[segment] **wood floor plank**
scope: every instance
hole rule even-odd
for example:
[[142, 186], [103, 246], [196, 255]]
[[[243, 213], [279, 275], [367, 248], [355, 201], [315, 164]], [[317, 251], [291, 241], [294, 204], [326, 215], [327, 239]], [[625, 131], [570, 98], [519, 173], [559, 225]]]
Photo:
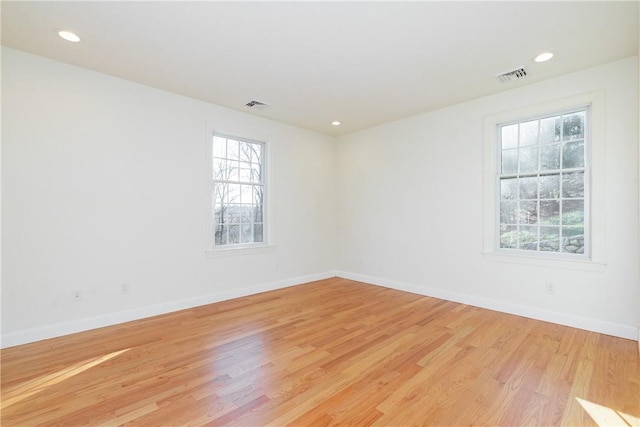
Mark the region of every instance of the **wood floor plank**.
[[439, 425], [640, 425], [640, 363], [636, 342], [343, 279], [335, 278], [287, 288], [7, 349], [0, 351], [2, 400], [0, 420], [3, 426], [63, 425], [68, 426], [177, 426], [181, 425], [290, 426], [377, 425], [382, 426]]

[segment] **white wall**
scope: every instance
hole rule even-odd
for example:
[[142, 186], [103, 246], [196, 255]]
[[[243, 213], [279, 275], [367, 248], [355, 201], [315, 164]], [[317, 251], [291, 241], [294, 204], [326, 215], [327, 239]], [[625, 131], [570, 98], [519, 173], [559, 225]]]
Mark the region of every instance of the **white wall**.
[[[334, 235], [335, 140], [318, 134], [17, 51], [2, 48], [2, 336], [6, 346], [185, 307], [331, 275], [336, 263]], [[207, 122], [218, 131], [267, 142], [272, 157], [271, 172], [272, 205], [276, 248], [270, 252], [239, 256], [206, 258], [206, 164]], [[83, 291], [83, 302], [72, 302], [70, 296], [75, 288]], [[132, 287], [129, 296], [120, 294], [120, 284], [127, 282]]]
[[[637, 57], [620, 61], [380, 126], [338, 138], [338, 197], [339, 275], [365, 281], [554, 321], [636, 339], [640, 316], [637, 303], [640, 299], [640, 279], [638, 269], [638, 75]], [[593, 91], [605, 91], [605, 197], [605, 266], [581, 264], [568, 268], [566, 262], [559, 269], [550, 263], [517, 263], [499, 262], [483, 255], [483, 117]], [[546, 282], [556, 284], [556, 295], [545, 294]]]
[[[638, 76], [636, 57], [388, 124], [336, 139], [27, 54], [2, 48], [2, 345], [7, 346], [332, 275], [337, 266], [340, 275], [636, 339], [639, 324], [640, 279], [638, 268]], [[497, 262], [483, 257], [482, 137], [484, 116], [596, 90], [604, 90], [606, 106], [606, 267], [571, 269]], [[276, 247], [273, 251], [238, 257], [205, 257], [206, 122], [220, 131], [268, 142], [273, 155], [272, 178]], [[71, 290], [84, 290], [83, 302], [71, 302]], [[131, 283], [131, 295], [123, 296], [118, 291], [122, 282]], [[556, 283], [556, 295], [544, 294], [546, 282]]]

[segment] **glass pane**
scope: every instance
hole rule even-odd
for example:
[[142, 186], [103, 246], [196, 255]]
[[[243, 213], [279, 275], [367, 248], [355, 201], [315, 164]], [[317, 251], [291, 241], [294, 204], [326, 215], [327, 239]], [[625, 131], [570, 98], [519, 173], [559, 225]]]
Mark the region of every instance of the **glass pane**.
[[518, 124], [513, 124], [515, 125], [503, 126], [501, 130], [501, 148], [503, 149], [516, 148], [518, 141]]
[[574, 253], [580, 254], [584, 253], [584, 229], [581, 227], [563, 227], [562, 231], [563, 233], [563, 252]]
[[537, 227], [525, 226], [521, 226], [519, 233], [519, 249], [528, 250], [537, 250], [538, 237], [537, 234]]
[[584, 167], [584, 141], [572, 141], [563, 144], [562, 165], [563, 169], [572, 168]]
[[520, 201], [519, 218], [519, 224], [536, 224], [538, 220], [538, 212], [537, 201]]
[[226, 172], [226, 161], [223, 159], [214, 158], [213, 163], [213, 179], [220, 180], [225, 180], [227, 179]]
[[540, 176], [540, 199], [555, 199], [559, 198], [560, 193], [559, 186], [559, 175], [553, 174], [555, 175], [544, 175]]
[[227, 158], [233, 160], [238, 160], [239, 156], [239, 142], [235, 140], [229, 139], [227, 141]]
[[242, 182], [251, 182], [251, 164], [249, 163], [240, 162], [239, 165], [239, 181]]
[[251, 144], [252, 156], [252, 162], [258, 164], [262, 164], [262, 157], [263, 145], [261, 144], [253, 143], [255, 144]]
[[252, 146], [253, 144], [245, 142], [240, 142], [239, 145], [239, 157], [240, 161], [247, 162], [251, 162], [251, 156]]
[[559, 227], [540, 227], [540, 237], [539, 248], [541, 251], [558, 252], [559, 250]]
[[251, 174], [250, 181], [254, 183], [261, 183], [262, 181], [262, 168], [260, 164], [252, 163], [251, 166]]
[[520, 172], [533, 172], [538, 170], [538, 147], [530, 147], [528, 148], [520, 149]]
[[228, 243], [228, 238], [227, 229], [228, 227], [224, 225], [219, 225], [215, 227], [214, 232], [214, 237], [215, 245], [223, 245]]
[[252, 225], [250, 224], [243, 224], [241, 227], [241, 243], [253, 243], [253, 236]]
[[538, 122], [536, 119], [535, 121], [525, 122], [520, 124], [520, 145], [521, 147], [533, 145], [537, 145], [538, 141]]
[[253, 205], [252, 209], [253, 213], [253, 222], [259, 223], [263, 222], [263, 210], [261, 205]]
[[540, 152], [541, 170], [555, 170], [560, 169], [560, 144], [554, 144], [550, 145], [540, 146]]
[[226, 139], [217, 136], [213, 136], [213, 156], [216, 157], [221, 158], [225, 158], [226, 156]]
[[562, 221], [563, 225], [584, 225], [584, 200], [562, 200]]
[[240, 203], [245, 204], [252, 204], [253, 202], [253, 186], [251, 185], [241, 185], [240, 188]]
[[263, 224], [255, 224], [253, 229], [254, 235], [253, 240], [254, 238], [254, 242], [263, 242], [264, 240]]
[[517, 179], [515, 178], [500, 179], [501, 193], [501, 199], [517, 199]]
[[584, 198], [584, 172], [575, 172], [573, 173], [567, 173], [563, 174], [562, 183], [562, 194], [563, 198]]
[[222, 178], [220, 179], [237, 182], [239, 181], [239, 165], [237, 161], [227, 161], [226, 165], [226, 169]]
[[264, 187], [262, 186], [253, 186], [253, 199], [252, 203], [255, 204], [259, 205], [263, 205], [263, 195]]
[[225, 220], [227, 224], [240, 224], [242, 221], [242, 209], [241, 205], [230, 205], [225, 209], [226, 213], [225, 216]]
[[228, 228], [229, 235], [228, 238], [228, 244], [236, 244], [240, 243], [240, 225], [229, 225]]
[[214, 185], [213, 196], [213, 202], [214, 206], [222, 205], [223, 203], [224, 202], [228, 184], [221, 183], [217, 183]]
[[517, 202], [513, 201], [503, 201], [500, 205], [500, 224], [517, 224]]
[[500, 226], [500, 248], [517, 248], [517, 226]]
[[240, 185], [238, 184], [227, 184], [226, 187], [226, 203], [229, 204], [235, 204], [240, 203]]
[[538, 199], [538, 177], [527, 177], [525, 178], [520, 178], [519, 182], [520, 188], [520, 199]]
[[550, 225], [556, 225], [560, 223], [559, 219], [560, 203], [561, 202], [554, 200], [543, 201], [540, 201], [540, 223]]
[[503, 174], [511, 174], [517, 172], [517, 164], [518, 158], [517, 149], [506, 150], [502, 151], [502, 161], [501, 166], [502, 166], [501, 170]]
[[567, 140], [584, 139], [584, 112], [579, 112], [572, 114], [563, 116], [563, 139]]
[[542, 119], [540, 122], [540, 143], [548, 143], [555, 142], [560, 140], [561, 124], [560, 117], [551, 117], [553, 118]]

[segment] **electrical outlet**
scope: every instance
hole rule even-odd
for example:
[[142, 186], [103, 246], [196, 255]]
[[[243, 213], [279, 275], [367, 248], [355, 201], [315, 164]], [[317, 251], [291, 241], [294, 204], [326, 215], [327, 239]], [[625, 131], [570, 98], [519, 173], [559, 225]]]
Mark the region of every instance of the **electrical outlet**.
[[129, 294], [130, 292], [130, 284], [128, 283], [122, 283], [121, 286], [121, 294]]
[[556, 290], [555, 284], [551, 283], [546, 283], [545, 288], [546, 293], [551, 295], [555, 294]]
[[77, 302], [82, 301], [83, 299], [83, 295], [81, 290], [73, 290], [72, 293], [72, 301]]

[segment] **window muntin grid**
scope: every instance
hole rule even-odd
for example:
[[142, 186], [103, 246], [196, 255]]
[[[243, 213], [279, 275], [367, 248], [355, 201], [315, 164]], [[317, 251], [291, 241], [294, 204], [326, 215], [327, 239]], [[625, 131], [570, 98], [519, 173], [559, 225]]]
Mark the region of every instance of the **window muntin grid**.
[[498, 190], [499, 198], [498, 221], [498, 247], [502, 250], [514, 250], [564, 254], [570, 256], [586, 256], [588, 251], [588, 185], [586, 155], [587, 131], [587, 109], [579, 109], [556, 115], [502, 125], [498, 125]]
[[265, 243], [265, 144], [261, 142], [250, 141], [238, 138], [219, 135], [214, 134], [212, 144], [212, 157], [213, 167], [212, 186], [214, 247], [225, 247], [235, 245], [245, 246]]

